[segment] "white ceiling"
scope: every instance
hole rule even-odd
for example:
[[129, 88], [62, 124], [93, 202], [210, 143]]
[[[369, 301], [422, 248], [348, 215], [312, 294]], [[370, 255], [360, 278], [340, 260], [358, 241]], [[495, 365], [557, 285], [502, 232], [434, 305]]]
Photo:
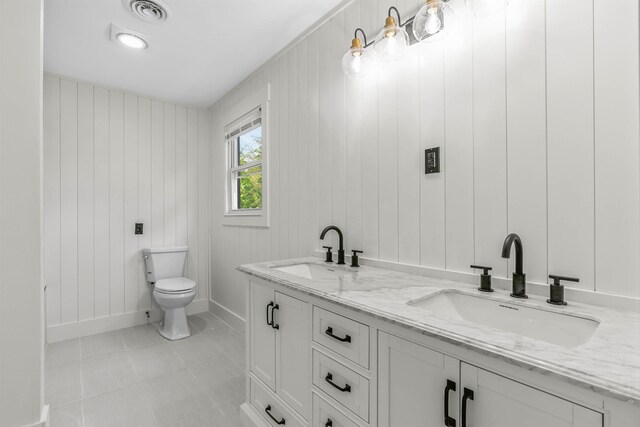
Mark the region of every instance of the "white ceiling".
[[[168, 21], [156, 23], [143, 22], [126, 10], [121, 0], [44, 0], [44, 65], [45, 71], [175, 102], [205, 107], [212, 104], [342, 1], [338, 0], [164, 0], [172, 9], [173, 15]], [[134, 51], [110, 41], [110, 28], [112, 23], [144, 35], [150, 46], [147, 51]]]

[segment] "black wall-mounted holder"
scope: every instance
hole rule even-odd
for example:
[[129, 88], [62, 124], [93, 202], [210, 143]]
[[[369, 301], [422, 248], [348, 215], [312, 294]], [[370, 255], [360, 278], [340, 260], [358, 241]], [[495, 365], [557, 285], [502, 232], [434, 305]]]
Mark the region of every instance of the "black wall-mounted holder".
[[433, 147], [435, 148], [425, 149], [425, 174], [440, 173], [440, 147]]
[[470, 268], [477, 269], [482, 269], [483, 273], [480, 276], [481, 280], [480, 281], [480, 286], [477, 290], [484, 292], [493, 292], [491, 284], [491, 276], [489, 272], [493, 268], [491, 267], [475, 265], [471, 265]]
[[561, 281], [579, 282], [579, 279], [577, 278], [555, 275], [549, 275], [549, 278], [553, 279], [554, 283], [550, 285], [550, 298], [546, 300], [549, 304], [558, 305], [567, 305], [567, 303], [564, 299], [564, 287], [561, 283]]
[[137, 235], [142, 235], [143, 233], [143, 223], [135, 223], [135, 229], [134, 233]]

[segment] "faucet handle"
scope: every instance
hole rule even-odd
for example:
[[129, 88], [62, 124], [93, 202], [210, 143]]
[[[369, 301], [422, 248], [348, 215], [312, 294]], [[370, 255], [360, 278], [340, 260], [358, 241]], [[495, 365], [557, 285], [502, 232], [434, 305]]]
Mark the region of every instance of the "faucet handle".
[[570, 277], [558, 275], [549, 275], [549, 278], [553, 279], [554, 281], [553, 285], [561, 285], [560, 281], [564, 281], [579, 282], [579, 278]]
[[554, 283], [550, 285], [550, 297], [547, 302], [554, 305], [567, 305], [567, 303], [564, 299], [564, 287], [561, 283], [561, 281], [579, 282], [578, 278], [556, 275], [549, 275], [549, 278], [553, 279]]
[[351, 265], [351, 267], [359, 267], [358, 258], [358, 253], [363, 253], [363, 251], [359, 250], [352, 250]]
[[330, 246], [323, 246], [323, 248], [327, 249], [326, 254], [325, 262], [330, 263], [332, 263], [332, 247]]
[[484, 292], [493, 292], [491, 285], [491, 276], [489, 272], [492, 268], [492, 267], [476, 265], [471, 265], [470, 268], [477, 269], [482, 269], [483, 273], [480, 275], [481, 281], [480, 286], [477, 290]]
[[484, 275], [488, 275], [490, 270], [492, 270], [492, 267], [476, 265], [470, 265], [470, 268], [477, 269], [482, 269]]

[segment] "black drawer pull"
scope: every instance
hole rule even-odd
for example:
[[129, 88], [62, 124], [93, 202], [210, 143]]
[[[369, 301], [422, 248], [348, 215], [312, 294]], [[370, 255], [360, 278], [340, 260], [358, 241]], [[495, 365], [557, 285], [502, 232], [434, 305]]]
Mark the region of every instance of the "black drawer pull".
[[267, 414], [276, 424], [281, 425], [285, 425], [286, 423], [285, 419], [283, 417], [281, 420], [277, 420], [271, 413], [271, 405], [268, 405], [265, 409], [265, 411]]
[[275, 323], [275, 313], [274, 315], [275, 310], [279, 310], [279, 305], [277, 304], [275, 304], [272, 309], [271, 312], [272, 322], [271, 326], [275, 329], [279, 329], [279, 324]]
[[351, 336], [346, 334], [345, 337], [340, 337], [333, 334], [333, 330], [332, 327], [327, 327], [326, 332], [325, 330], [326, 335], [327, 335], [336, 340], [342, 342], [346, 342], [351, 343]]
[[456, 383], [451, 380], [447, 380], [446, 386], [444, 390], [444, 425], [447, 427], [456, 427], [456, 420], [449, 415], [449, 391], [456, 391]]
[[270, 309], [271, 308], [274, 306], [274, 302], [273, 301], [266, 305], [266, 324], [273, 327], [273, 318], [270, 319], [269, 315]]
[[337, 384], [332, 381], [332, 374], [328, 372], [324, 380], [335, 388], [342, 392], [349, 392], [351, 391], [351, 387], [349, 384], [345, 384], [344, 388], [337, 385]]
[[326, 422], [324, 427], [332, 427], [333, 425], [332, 420], [328, 418]]
[[462, 403], [461, 418], [461, 427], [466, 427], [466, 418], [467, 404], [467, 400], [474, 400], [474, 392], [468, 388], [464, 388]]

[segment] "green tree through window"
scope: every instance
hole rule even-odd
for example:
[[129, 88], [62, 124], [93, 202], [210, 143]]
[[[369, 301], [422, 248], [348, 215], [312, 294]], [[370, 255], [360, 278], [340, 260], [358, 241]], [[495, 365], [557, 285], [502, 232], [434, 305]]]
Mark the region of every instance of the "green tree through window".
[[[240, 172], [238, 182], [238, 209], [262, 209], [262, 166], [260, 165]], [[250, 142], [245, 144], [239, 141], [239, 162], [241, 165], [250, 163], [258, 160], [262, 160], [262, 147], [261, 128], [257, 128], [251, 132], [237, 139], [241, 140], [245, 138], [250, 139]]]

